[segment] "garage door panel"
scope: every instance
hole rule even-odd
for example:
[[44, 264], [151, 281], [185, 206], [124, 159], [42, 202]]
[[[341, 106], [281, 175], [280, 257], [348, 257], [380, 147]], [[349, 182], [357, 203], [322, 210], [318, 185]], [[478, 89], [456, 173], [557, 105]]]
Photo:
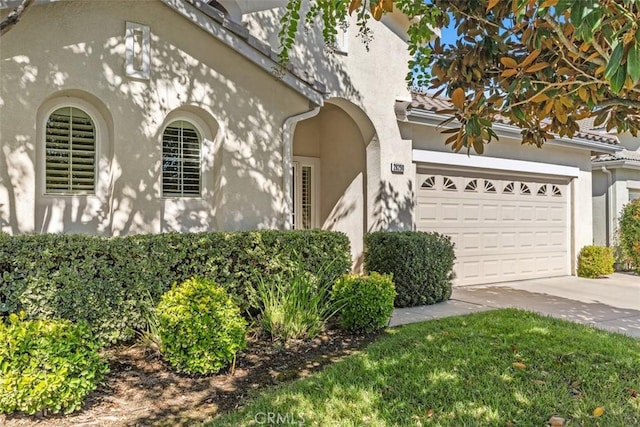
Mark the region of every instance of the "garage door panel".
[[419, 187], [417, 197], [416, 228], [423, 231], [434, 231], [450, 236], [456, 247], [457, 260], [455, 266], [457, 278], [455, 284], [476, 284], [568, 274], [567, 245], [568, 241], [566, 185], [538, 182], [523, 182], [513, 179], [497, 179], [418, 174], [418, 182], [423, 182], [427, 179], [434, 184], [429, 188]]

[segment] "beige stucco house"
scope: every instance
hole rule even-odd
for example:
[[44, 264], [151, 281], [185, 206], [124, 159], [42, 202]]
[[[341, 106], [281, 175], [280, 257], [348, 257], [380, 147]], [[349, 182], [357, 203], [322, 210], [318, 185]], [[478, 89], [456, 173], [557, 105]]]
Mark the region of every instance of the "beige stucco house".
[[[90, 233], [108, 236], [147, 232], [309, 228], [340, 230], [350, 237], [355, 267], [361, 264], [364, 233], [374, 230], [435, 230], [452, 236], [457, 248], [457, 285], [573, 274], [576, 255], [582, 246], [592, 243], [592, 154], [614, 154], [622, 149], [613, 140], [585, 131], [573, 138], [550, 141], [541, 149], [521, 146], [518, 129], [503, 123], [495, 125], [501, 137], [480, 156], [451, 153], [439, 131], [441, 100], [410, 94], [403, 79], [407, 71], [406, 30], [409, 20], [397, 11], [372, 24], [373, 37], [368, 51], [357, 37], [355, 24], [339, 34], [335, 53], [329, 55], [317, 28], [301, 37], [292, 54], [292, 65], [280, 78], [275, 77], [278, 23], [286, 0], [107, 0], [38, 0], [16, 27], [0, 39], [0, 230], [14, 234], [35, 232]], [[3, 15], [17, 2], [0, 0]]]
[[594, 156], [592, 163], [593, 176], [594, 243], [601, 245], [612, 246], [616, 244], [616, 235], [618, 228], [619, 218], [624, 206], [631, 200], [640, 198], [640, 138], [625, 133], [620, 135], [611, 135], [618, 139], [620, 144], [624, 149], [613, 154]]

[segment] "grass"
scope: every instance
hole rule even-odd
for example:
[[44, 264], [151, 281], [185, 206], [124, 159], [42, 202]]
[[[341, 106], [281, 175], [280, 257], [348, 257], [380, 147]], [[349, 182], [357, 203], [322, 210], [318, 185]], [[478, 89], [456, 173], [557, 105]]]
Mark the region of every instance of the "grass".
[[[362, 352], [330, 366], [320, 373], [264, 392], [237, 411], [212, 420], [208, 426], [222, 426], [295, 424], [329, 426], [402, 426], [406, 425], [471, 426], [545, 426], [552, 416], [563, 417], [570, 426], [623, 426], [640, 425], [640, 342], [628, 337], [604, 332], [581, 325], [540, 316], [532, 313], [509, 309], [426, 322], [388, 330], [387, 334]], [[594, 416], [594, 409], [604, 407], [602, 416]]]

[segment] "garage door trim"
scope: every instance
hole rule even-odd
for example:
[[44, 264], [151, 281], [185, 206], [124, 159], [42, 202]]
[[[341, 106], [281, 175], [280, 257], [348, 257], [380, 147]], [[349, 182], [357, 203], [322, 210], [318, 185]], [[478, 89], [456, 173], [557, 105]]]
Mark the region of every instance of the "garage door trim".
[[558, 176], [576, 178], [579, 176], [579, 168], [546, 163], [483, 156], [441, 152], [425, 150], [414, 149], [412, 154], [413, 156], [413, 162], [438, 165], [457, 166], [467, 168], [485, 169], [512, 172], [528, 173], [552, 176]]

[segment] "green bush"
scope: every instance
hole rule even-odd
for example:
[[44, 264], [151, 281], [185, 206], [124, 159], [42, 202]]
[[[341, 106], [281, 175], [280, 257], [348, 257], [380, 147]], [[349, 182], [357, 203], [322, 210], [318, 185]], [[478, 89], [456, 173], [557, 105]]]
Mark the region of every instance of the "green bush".
[[274, 339], [286, 341], [292, 339], [310, 339], [319, 334], [327, 322], [336, 312], [340, 308], [331, 298], [331, 288], [336, 279], [330, 275], [325, 274], [329, 269], [324, 266], [317, 275], [300, 268], [295, 269], [287, 273], [278, 274], [270, 277], [259, 277], [251, 298], [253, 306], [258, 312], [260, 328]]
[[396, 295], [395, 288], [391, 275], [381, 275], [373, 271], [369, 276], [345, 275], [336, 282], [333, 289], [333, 298], [337, 301], [343, 302], [344, 306], [339, 311], [340, 326], [350, 330], [370, 332], [385, 327], [390, 319], [393, 311], [394, 301]]
[[187, 234], [175, 233], [106, 238], [94, 236], [41, 234], [12, 236], [0, 235], [0, 316], [24, 310], [29, 318], [64, 318], [74, 321], [86, 321], [102, 343], [112, 343], [134, 339], [135, 331], [146, 328], [146, 300], [151, 297], [153, 307], [174, 282], [180, 283], [192, 277], [207, 277], [224, 287], [243, 311], [248, 308], [247, 290], [257, 275], [268, 275], [289, 272], [298, 265], [310, 272], [315, 272], [332, 260], [330, 275], [337, 278], [349, 270], [351, 263], [348, 237], [341, 233], [317, 230], [299, 231], [264, 230], [249, 232], [211, 232]]
[[446, 300], [450, 297], [453, 274], [453, 267], [455, 259], [454, 248], [449, 237], [436, 233], [414, 232], [390, 232], [382, 231], [368, 234], [365, 239], [365, 253], [364, 262], [366, 271], [384, 274], [392, 274], [397, 294], [394, 303], [396, 307], [406, 307], [437, 303]]
[[245, 347], [246, 323], [237, 306], [224, 289], [211, 280], [192, 278], [173, 288], [162, 296], [157, 307], [158, 330], [161, 344], [160, 349], [163, 356], [178, 372], [198, 374], [216, 373], [232, 361], [237, 351]]
[[577, 273], [579, 277], [595, 278], [613, 273], [615, 260], [614, 256], [614, 252], [612, 248], [599, 246], [584, 246], [581, 250], [578, 256], [578, 264]]
[[640, 272], [640, 199], [636, 199], [631, 201], [624, 207], [620, 217], [619, 224], [620, 243], [624, 252], [625, 258], [629, 260], [635, 270]]
[[39, 411], [57, 413], [61, 412], [69, 413], [79, 409], [88, 393], [94, 390], [101, 381], [109, 368], [98, 353], [99, 346], [92, 338], [92, 334], [86, 325], [74, 324], [66, 320], [24, 320], [24, 315], [20, 316], [13, 314], [4, 322], [0, 321], [0, 389], [0, 413], [10, 413], [18, 411], [33, 414]]

